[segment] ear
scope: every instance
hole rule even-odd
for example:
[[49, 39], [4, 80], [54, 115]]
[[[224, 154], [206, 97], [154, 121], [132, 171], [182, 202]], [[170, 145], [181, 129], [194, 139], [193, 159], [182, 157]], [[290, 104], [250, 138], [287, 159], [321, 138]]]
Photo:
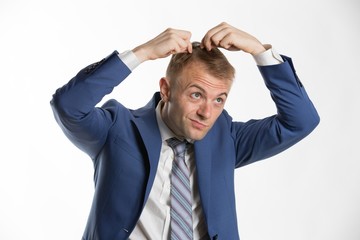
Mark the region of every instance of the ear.
[[170, 84], [169, 80], [165, 77], [161, 78], [159, 82], [161, 98], [162, 98], [163, 102], [165, 102], [169, 101], [170, 97]]

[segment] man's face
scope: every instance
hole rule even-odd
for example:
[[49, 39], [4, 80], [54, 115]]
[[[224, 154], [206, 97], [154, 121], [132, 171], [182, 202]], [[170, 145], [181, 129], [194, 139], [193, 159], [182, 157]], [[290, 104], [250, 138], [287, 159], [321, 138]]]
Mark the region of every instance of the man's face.
[[211, 128], [223, 110], [225, 102], [229, 93], [231, 87], [232, 81], [228, 80], [219, 79], [207, 73], [203, 67], [199, 64], [192, 63], [175, 79], [170, 79], [162, 78], [160, 81], [160, 89], [164, 103], [162, 110], [162, 117], [167, 126], [178, 136], [194, 140], [199, 140], [203, 138]]

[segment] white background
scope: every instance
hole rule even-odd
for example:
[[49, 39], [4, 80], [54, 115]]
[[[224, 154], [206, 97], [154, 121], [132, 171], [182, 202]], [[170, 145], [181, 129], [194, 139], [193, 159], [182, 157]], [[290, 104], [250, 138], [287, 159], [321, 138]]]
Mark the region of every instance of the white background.
[[[1, 140], [0, 177], [0, 239], [8, 240], [17, 239], [55, 240], [80, 239], [84, 229], [92, 198], [93, 188], [92, 161], [67, 140], [54, 120], [49, 102], [54, 91], [64, 84], [82, 68], [106, 56], [116, 49], [120, 51], [130, 49], [154, 37], [168, 27], [190, 30], [193, 34], [192, 40], [200, 40], [207, 30], [224, 21], [251, 33], [264, 43], [270, 43], [281, 53], [292, 57], [299, 76], [302, 80], [321, 117], [321, 124], [311, 135], [292, 148], [272, 158], [240, 169], [236, 174], [236, 191], [239, 229], [242, 240], [360, 240], [360, 158], [356, 150], [360, 149], [359, 138], [359, 109], [360, 3], [356, 0], [304, 0], [300, 1], [282, 0], [224, 0], [220, 1], [200, 0], [109, 1], [75, 0], [50, 1], [0, 0], [0, 99], [1, 105], [0, 128]], [[225, 53], [237, 70], [236, 80], [226, 107], [235, 120], [245, 121], [251, 118], [261, 118], [275, 113], [275, 109], [252, 58], [244, 53]], [[144, 105], [158, 88], [158, 81], [164, 74], [168, 59], [143, 63], [131, 76], [107, 98], [116, 98], [131, 109]]]

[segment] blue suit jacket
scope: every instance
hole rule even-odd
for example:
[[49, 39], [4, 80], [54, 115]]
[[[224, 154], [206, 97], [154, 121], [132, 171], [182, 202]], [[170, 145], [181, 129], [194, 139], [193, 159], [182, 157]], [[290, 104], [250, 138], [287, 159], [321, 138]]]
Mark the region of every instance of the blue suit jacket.
[[[68, 83], [56, 91], [51, 102], [56, 120], [68, 138], [79, 148], [88, 154], [93, 159], [95, 188], [94, 198], [83, 239], [94, 240], [127, 239], [137, 222], [151, 190], [157, 168], [161, 145], [161, 139], [156, 119], [155, 108], [161, 97], [157, 92], [147, 105], [137, 110], [128, 109], [115, 100], [108, 101], [100, 108], [94, 107], [105, 95], [109, 93], [128, 76], [131, 72], [118, 57], [116, 51], [106, 58], [83, 69]], [[239, 239], [238, 233], [234, 189], [234, 169], [259, 160], [267, 158], [284, 150], [299, 141], [311, 132], [319, 122], [319, 117], [296, 74], [290, 58], [284, 57], [285, 62], [279, 65], [258, 67], [275, 103], [278, 111], [276, 115], [260, 120], [251, 120], [247, 122], [234, 122], [225, 109], [205, 138], [194, 143], [196, 167], [201, 200], [210, 239]]]

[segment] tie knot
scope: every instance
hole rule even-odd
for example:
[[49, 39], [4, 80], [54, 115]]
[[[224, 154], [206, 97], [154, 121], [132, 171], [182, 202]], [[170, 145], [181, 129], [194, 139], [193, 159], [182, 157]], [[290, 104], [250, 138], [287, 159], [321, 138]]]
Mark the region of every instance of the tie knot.
[[166, 140], [169, 146], [172, 148], [176, 155], [181, 155], [185, 152], [186, 148], [186, 145], [187, 141], [185, 140], [182, 141], [174, 137], [175, 138], [171, 138], [167, 140]]

